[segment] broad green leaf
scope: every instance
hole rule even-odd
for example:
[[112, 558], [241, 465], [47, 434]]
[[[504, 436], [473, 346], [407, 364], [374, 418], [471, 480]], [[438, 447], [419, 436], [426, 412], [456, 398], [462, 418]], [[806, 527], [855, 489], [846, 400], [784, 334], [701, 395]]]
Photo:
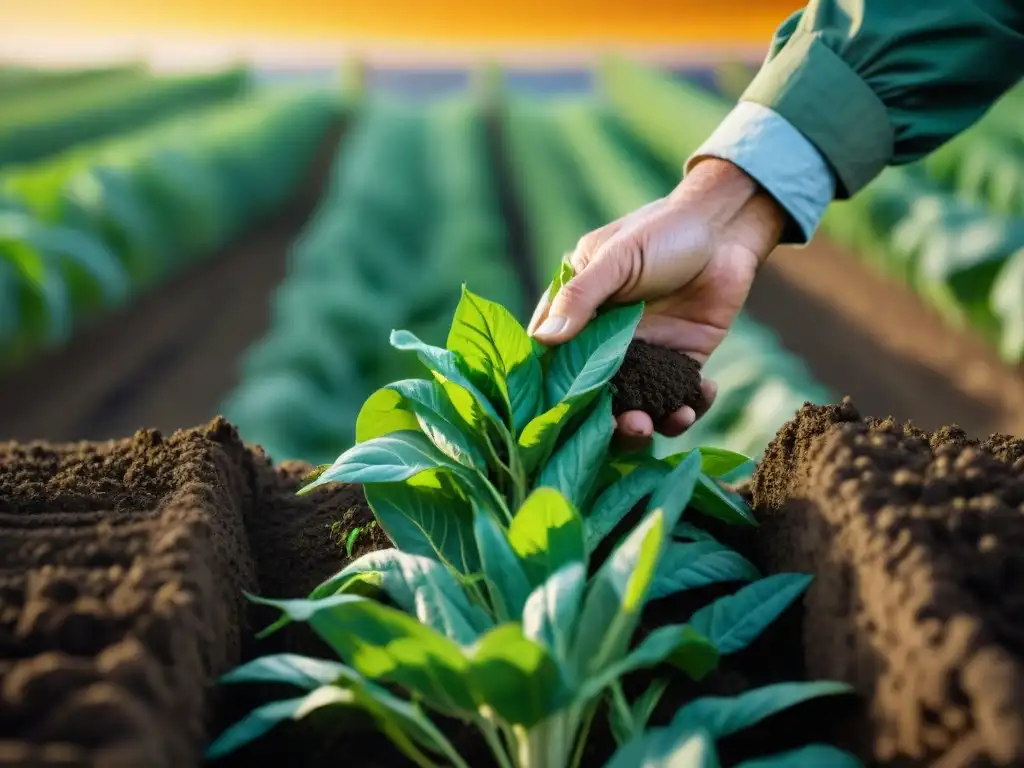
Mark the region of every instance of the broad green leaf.
[[758, 636], [791, 604], [802, 595], [813, 579], [812, 575], [785, 573], [766, 577], [744, 587], [734, 594], [719, 599], [695, 612], [689, 622], [696, 629], [709, 637], [723, 655], [732, 654], [746, 647]]
[[853, 689], [845, 683], [829, 681], [779, 683], [758, 688], [733, 697], [704, 697], [691, 702], [678, 711], [668, 728], [678, 732], [685, 732], [695, 728], [703, 728], [716, 739], [727, 736], [754, 725], [779, 712], [814, 698], [851, 693]]
[[663, 464], [652, 464], [639, 467], [613, 483], [602, 492], [591, 507], [591, 512], [584, 520], [586, 528], [588, 549], [593, 552], [603, 539], [613, 531], [638, 502], [650, 494], [669, 473], [669, 469]]
[[460, 464], [485, 472], [487, 465], [483, 455], [472, 438], [470, 428], [461, 418], [449, 400], [442, 385], [436, 381], [413, 380], [394, 383], [388, 386], [402, 394], [409, 408], [416, 416], [419, 427], [442, 452]]
[[517, 443], [521, 462], [528, 476], [547, 461], [555, 446], [562, 429], [569, 420], [575, 411], [576, 403], [562, 402], [535, 418], [524, 427], [518, 438]]
[[614, 433], [614, 421], [612, 415], [612, 396], [610, 391], [604, 391], [591, 412], [575, 432], [554, 453], [540, 471], [535, 484], [538, 488], [547, 487], [556, 489], [577, 507], [581, 508], [587, 504]]
[[283, 653], [259, 657], [231, 670], [220, 678], [221, 684], [259, 682], [288, 684], [308, 690], [340, 681], [357, 681], [362, 679], [354, 670], [338, 662], [307, 657], [295, 654]]
[[807, 768], [812, 765], [816, 768], [863, 768], [863, 764], [860, 760], [850, 753], [829, 745], [821, 744], [811, 744], [806, 746], [767, 756], [751, 759], [738, 764], [736, 768]]
[[531, 587], [536, 587], [562, 566], [572, 562], [587, 563], [587, 550], [584, 543], [583, 520], [570, 502], [553, 488], [541, 487], [530, 494], [516, 513], [508, 530], [508, 542], [518, 557]]
[[573, 631], [579, 613], [586, 584], [586, 566], [581, 562], [574, 562], [563, 566], [553, 573], [529, 595], [522, 613], [523, 632], [527, 638], [539, 643], [549, 650], [564, 669], [568, 667], [573, 639]]
[[400, 483], [423, 471], [442, 468], [457, 469], [458, 465], [438, 450], [421, 431], [403, 431], [393, 433], [358, 444], [344, 452], [329, 469], [324, 472], [310, 484], [301, 489], [299, 493], [304, 494], [321, 485], [332, 482], [355, 483]]
[[413, 554], [396, 549], [386, 549], [368, 553], [354, 561], [315, 589], [310, 597], [315, 599], [337, 593], [354, 579], [368, 580], [386, 593], [397, 607], [416, 617], [424, 624], [460, 644], [469, 645], [494, 624], [482, 610], [471, 604], [452, 572], [434, 557]]
[[435, 381], [408, 379], [391, 384], [377, 391], [363, 404], [356, 422], [356, 442], [360, 443], [400, 431], [423, 431], [435, 446], [451, 459], [470, 468], [482, 470], [486, 469], [486, 461], [471, 434], [470, 427], [464, 423], [448, 399], [441, 384]]
[[684, 520], [677, 523], [672, 532], [672, 536], [677, 539], [701, 542], [704, 541], [717, 542], [713, 535], [690, 522]]
[[702, 730], [679, 731], [667, 728], [656, 728], [648, 731], [618, 750], [609, 762], [605, 764], [605, 768], [721, 768], [713, 738]]
[[682, 669], [695, 680], [700, 680], [717, 667], [720, 654], [709, 639], [685, 623], [661, 627], [650, 634], [635, 648], [623, 657], [599, 669], [584, 681], [578, 695], [584, 700], [597, 696], [612, 683], [635, 671], [656, 666], [672, 658], [675, 666]]
[[476, 296], [463, 285], [462, 295], [454, 317], [447, 343], [448, 349], [460, 355], [474, 381], [481, 390], [494, 392], [504, 403], [511, 418], [510, 425], [516, 434], [539, 413], [542, 399], [542, 374], [540, 364], [534, 354], [529, 336], [510, 312], [501, 305]]
[[555, 348], [552, 354], [545, 378], [545, 407], [549, 409], [560, 402], [582, 396], [603, 386], [615, 375], [621, 365], [643, 311], [642, 303], [613, 309], [601, 314], [587, 325], [574, 339]]
[[[743, 466], [752, 463], [752, 459], [746, 455], [722, 448], [702, 446], [697, 449], [701, 456], [701, 472], [709, 477], [716, 478], [726, 475]], [[670, 455], [663, 460], [675, 467], [693, 452], [692, 450]]]
[[487, 420], [500, 429], [504, 429], [504, 422], [490, 400], [474, 385], [469, 377], [463, 370], [456, 354], [445, 349], [425, 344], [409, 331], [392, 331], [391, 338], [391, 345], [399, 350], [415, 352], [422, 363], [428, 368], [443, 387], [457, 413], [477, 434], [484, 434], [487, 428]]
[[529, 728], [544, 720], [565, 705], [570, 698], [556, 662], [542, 646], [526, 638], [519, 623], [508, 623], [495, 628], [482, 637], [470, 652], [471, 662], [469, 680], [479, 706], [487, 706], [507, 723]]
[[549, 287], [547, 296], [549, 301], [553, 301], [559, 290], [575, 276], [575, 272], [572, 266], [567, 260], [563, 260], [560, 264], [557, 272]]
[[303, 696], [269, 703], [258, 707], [241, 720], [224, 731], [207, 749], [205, 755], [206, 759], [214, 759], [228, 754], [263, 736], [280, 723], [291, 720], [298, 720], [319, 708], [335, 705], [351, 705], [354, 699], [352, 692], [343, 688], [332, 686], [324, 686], [311, 691]]
[[691, 502], [695, 509], [706, 515], [720, 519], [727, 523], [757, 526], [757, 522], [746, 505], [738, 495], [724, 489], [714, 480], [701, 474]]
[[627, 477], [641, 466], [657, 466], [669, 470], [671, 466], [653, 456], [652, 449], [633, 450], [626, 452], [621, 450], [613, 443], [609, 459], [602, 467], [596, 486], [602, 492], [616, 482]]
[[504, 531], [489, 512], [474, 504], [473, 516], [474, 536], [485, 579], [497, 619], [501, 622], [516, 620], [521, 616], [531, 590], [529, 581], [520, 561], [508, 540]]
[[683, 512], [691, 501], [696, 487], [702, 477], [700, 470], [700, 457], [697, 453], [686, 458], [663, 479], [652, 495], [648, 505], [648, 510], [661, 509], [665, 517], [665, 523], [669, 530], [675, 527]]
[[206, 758], [211, 759], [225, 755], [254, 740], [284, 720], [298, 720], [325, 706], [348, 706], [362, 708], [376, 720], [379, 729], [405, 754], [421, 767], [433, 764], [418, 748], [416, 743], [441, 754], [451, 754], [453, 750], [447, 739], [416, 705], [398, 698], [385, 689], [368, 682], [359, 680], [350, 687], [323, 685], [305, 696], [271, 703], [258, 708], [226, 731], [207, 749]]
[[467, 681], [469, 664], [458, 645], [406, 613], [371, 600], [345, 595], [338, 595], [316, 601], [255, 599], [261, 603], [280, 608], [294, 621], [305, 621], [343, 660], [368, 679], [405, 686], [413, 695], [423, 696], [433, 706], [450, 715], [472, 712], [474, 707]]
[[537, 489], [530, 494], [516, 513], [508, 530], [508, 541], [520, 561], [532, 587], [540, 585], [552, 574], [563, 566], [574, 562], [587, 563], [582, 520], [573, 505], [558, 491], [546, 487]]
[[625, 652], [637, 624], [665, 542], [664, 518], [660, 510], [648, 514], [614, 551], [601, 567], [590, 583], [584, 602], [576, 634], [574, 653], [575, 669], [582, 674], [592, 674], [618, 658]]
[[660, 562], [648, 599], [653, 600], [683, 591], [711, 584], [733, 581], [753, 581], [760, 578], [760, 573], [752, 563], [737, 552], [715, 541], [684, 542], [672, 541], [667, 546]]
[[396, 432], [419, 430], [419, 422], [416, 416], [408, 407], [401, 393], [389, 386], [377, 390], [364, 402], [357, 417], [355, 430], [356, 442], [361, 443]]
[[398, 548], [409, 553], [435, 558], [464, 574], [476, 573], [480, 562], [474, 541], [472, 508], [449, 479], [441, 473], [435, 473], [436, 487], [398, 483], [384, 484], [369, 484], [364, 486], [365, 497], [380, 526]]

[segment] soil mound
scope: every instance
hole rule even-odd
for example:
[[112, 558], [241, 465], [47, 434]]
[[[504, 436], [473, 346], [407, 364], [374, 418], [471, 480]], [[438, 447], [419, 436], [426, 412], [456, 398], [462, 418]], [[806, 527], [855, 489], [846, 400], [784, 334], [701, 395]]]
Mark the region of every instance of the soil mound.
[[634, 339], [629, 347], [622, 365], [612, 381], [613, 391], [613, 413], [617, 415], [627, 411], [639, 410], [648, 413], [656, 424], [686, 404], [698, 411], [702, 404], [701, 381], [701, 368], [697, 361], [680, 352]]
[[771, 444], [752, 481], [753, 503], [763, 523], [758, 540], [759, 555], [770, 571], [810, 571], [817, 576], [807, 595], [803, 635], [808, 676], [847, 680], [867, 698], [868, 712], [860, 733], [865, 757], [877, 764], [957, 766], [1024, 765], [1024, 442], [1002, 435], [974, 441], [953, 426], [930, 433], [890, 420], [865, 419], [848, 400], [835, 407], [805, 406]]
[[[275, 468], [262, 451], [255, 451], [256, 501], [246, 519], [250, 545], [259, 567], [260, 591], [267, 597], [295, 597], [306, 594], [325, 579], [342, 568], [351, 559], [367, 552], [393, 546], [376, 524], [360, 485], [328, 484], [305, 496], [296, 495], [313, 466], [302, 461], [285, 461]], [[349, 533], [358, 528], [360, 533], [353, 536], [349, 548]]]
[[7, 765], [115, 765], [180, 766], [196, 764], [205, 734], [206, 692], [221, 673], [238, 662], [245, 625], [242, 590], [257, 589], [255, 570], [245, 539], [242, 513], [250, 495], [245, 466], [248, 454], [232, 427], [220, 418], [202, 428], [180, 431], [166, 439], [156, 431], [141, 431], [126, 440], [58, 445], [44, 443], [0, 444], [0, 763]]

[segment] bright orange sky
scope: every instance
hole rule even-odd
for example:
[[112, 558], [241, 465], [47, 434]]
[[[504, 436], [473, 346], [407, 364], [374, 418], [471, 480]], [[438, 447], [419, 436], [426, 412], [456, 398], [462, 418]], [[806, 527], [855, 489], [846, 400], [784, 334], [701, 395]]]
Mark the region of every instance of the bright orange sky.
[[626, 0], [615, 2], [604, 0], [507, 0], [497, 3], [475, 0], [205, 0], [0, 0], [0, 24], [8, 34], [22, 28], [37, 30], [54, 23], [64, 31], [73, 26], [82, 35], [139, 30], [215, 34], [247, 33], [324, 38], [358, 38], [466, 42], [486, 41], [547, 43], [561, 40], [581, 43], [614, 41], [657, 44], [690, 43], [768, 43], [775, 27], [802, 2], [790, 0]]

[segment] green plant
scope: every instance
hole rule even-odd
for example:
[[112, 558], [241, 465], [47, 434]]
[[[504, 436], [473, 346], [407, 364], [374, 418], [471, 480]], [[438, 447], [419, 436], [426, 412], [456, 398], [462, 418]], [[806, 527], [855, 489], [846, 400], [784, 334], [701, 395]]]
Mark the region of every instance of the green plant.
[[[717, 666], [720, 656], [744, 649], [811, 582], [808, 576], [790, 573], [761, 578], [754, 565], [682, 516], [689, 507], [738, 525], [757, 524], [741, 501], [713, 479], [747, 461], [746, 456], [718, 450], [694, 450], [662, 460], [612, 451], [611, 386], [641, 315], [642, 305], [606, 310], [573, 342], [551, 350], [535, 345], [507, 310], [464, 290], [445, 349], [427, 346], [407, 332], [392, 333], [392, 345], [415, 352], [433, 374], [433, 381], [405, 380], [381, 389], [367, 400], [358, 416], [356, 445], [316, 475], [300, 494], [330, 482], [361, 482], [377, 520], [396, 546], [360, 557], [301, 600], [251, 599], [280, 609], [283, 616], [270, 630], [292, 621], [306, 622], [339, 656], [341, 663], [285, 655], [260, 658], [228, 674], [226, 682], [281, 681], [306, 689], [307, 695], [263, 706], [224, 733], [210, 748], [210, 756], [222, 755], [263, 734], [276, 723], [331, 705], [365, 709], [401, 751], [419, 766], [469, 765], [427, 713], [461, 720], [476, 727], [502, 768], [579, 766], [593, 717], [606, 693], [611, 693], [612, 732], [622, 745], [609, 767], [662, 764], [714, 765], [714, 740], [809, 698], [845, 693], [849, 686], [833, 682], [797, 683], [763, 688], [735, 698], [692, 700], [665, 727], [646, 729], [665, 684], [659, 680], [633, 704], [626, 700], [620, 682], [626, 674], [667, 664], [699, 680]], [[641, 612], [647, 601], [705, 584], [725, 581], [749, 582], [738, 591], [699, 610], [685, 623], [662, 625], [632, 647]], [[596, 549], [648, 495], [647, 511], [601, 563]], [[825, 745], [816, 754], [848, 761], [853, 759]], [[792, 754], [755, 765], [793, 765]], [[573, 275], [563, 266], [551, 290]]]

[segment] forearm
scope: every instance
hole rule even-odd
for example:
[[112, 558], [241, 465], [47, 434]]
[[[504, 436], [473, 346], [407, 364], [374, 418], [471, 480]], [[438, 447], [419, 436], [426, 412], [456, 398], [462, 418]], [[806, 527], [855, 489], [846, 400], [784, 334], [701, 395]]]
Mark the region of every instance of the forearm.
[[923, 3], [918, 0], [812, 0], [801, 14], [794, 15], [780, 28], [768, 58], [741, 100], [766, 106], [786, 120], [823, 154], [836, 177], [838, 197], [851, 196], [876, 176], [887, 165], [909, 162], [927, 154], [974, 123], [993, 102], [1020, 79], [1024, 65], [1024, 4], [1010, 0], [947, 0], [941, 3]]

